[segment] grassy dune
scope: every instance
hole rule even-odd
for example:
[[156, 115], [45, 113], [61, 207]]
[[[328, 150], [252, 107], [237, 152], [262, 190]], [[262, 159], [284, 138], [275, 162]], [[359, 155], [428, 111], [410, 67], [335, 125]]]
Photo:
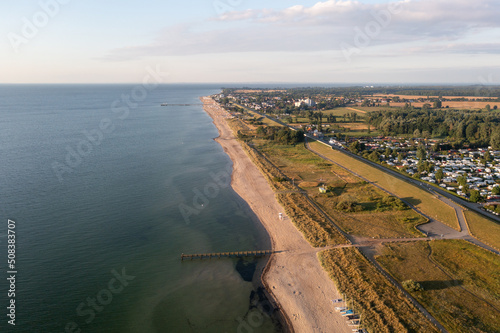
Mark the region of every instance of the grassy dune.
[[254, 149], [245, 144], [242, 145], [257, 166], [259, 167], [272, 187], [278, 192], [276, 195], [278, 200], [284, 208], [287, 214], [299, 231], [301, 231], [307, 241], [313, 246], [318, 247], [330, 245], [348, 244], [348, 240], [334, 228], [330, 222], [321, 214], [321, 212], [308, 201], [304, 194], [297, 192], [297, 190], [288, 180], [284, 179], [283, 175], [273, 164], [263, 157]]
[[[390, 208], [382, 212], [376, 206], [389, 195], [334, 164], [327, 162], [308, 150], [303, 145], [291, 146], [276, 145], [263, 141], [257, 141], [256, 145], [287, 177], [295, 179], [295, 183], [305, 190], [312, 199], [346, 232], [360, 236], [380, 238], [405, 237], [420, 237], [423, 235], [414, 227], [428, 220], [411, 210], [399, 211]], [[351, 200], [356, 202], [363, 211], [358, 213], [344, 213], [335, 208], [341, 200]], [[327, 195], [318, 193], [318, 188], [320, 184], [329, 186], [334, 189]]]
[[438, 220], [457, 230], [460, 230], [457, 218], [453, 209], [444, 203], [438, 200], [432, 195], [414, 185], [386, 173], [378, 169], [340, 152], [334, 150], [318, 142], [311, 142], [311, 148], [325, 156], [330, 158], [336, 162], [373, 182], [415, 206], [425, 214]]
[[277, 198], [284, 208], [287, 214], [291, 219], [296, 227], [301, 231], [305, 238], [312, 246], [321, 247], [331, 245], [347, 244], [348, 242], [318, 210], [307, 200], [303, 194], [299, 193], [289, 193], [285, 194], [277, 194]]
[[386, 244], [382, 255], [376, 258], [399, 282], [412, 279], [422, 285], [424, 291], [412, 291], [411, 294], [444, 326], [451, 332], [497, 332], [500, 325], [500, 275], [500, 262], [497, 256], [462, 240], [447, 240], [443, 241]]
[[437, 328], [412, 304], [404, 294], [393, 285], [355, 248], [343, 248], [324, 251], [318, 255], [324, 268], [336, 283], [337, 288], [348, 296], [356, 312], [360, 312], [364, 323], [369, 332], [383, 333], [402, 332], [439, 332]]

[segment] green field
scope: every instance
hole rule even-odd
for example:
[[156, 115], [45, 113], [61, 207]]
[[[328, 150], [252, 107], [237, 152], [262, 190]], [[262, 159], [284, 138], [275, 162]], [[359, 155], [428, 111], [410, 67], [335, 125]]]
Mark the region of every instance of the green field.
[[324, 205], [321, 200], [315, 199], [319, 203], [324, 211], [334, 218], [336, 224], [340, 226], [346, 233], [358, 236], [377, 239], [396, 238], [406, 238], [423, 237], [422, 233], [416, 229], [416, 226], [428, 222], [425, 218], [412, 210], [383, 212], [353, 213], [348, 214], [341, 212], [335, 211], [335, 208]]
[[500, 224], [497, 223], [472, 211], [464, 211], [464, 214], [468, 223], [471, 234], [475, 237], [489, 245], [496, 248], [496, 249], [500, 249]]
[[[262, 157], [253, 149], [247, 145], [242, 143], [243, 147], [254, 162], [261, 170], [274, 190], [277, 191], [276, 197], [294, 224], [304, 237], [312, 246], [319, 247], [330, 245], [346, 244], [350, 242], [321, 214], [321, 212], [311, 204], [303, 194], [298, 192], [291, 182], [285, 179], [278, 168], [266, 158]], [[306, 164], [307, 158], [302, 159]], [[285, 147], [293, 147], [291, 146], [282, 146]]]
[[[384, 200], [388, 200], [388, 195], [376, 187], [363, 181], [340, 167], [324, 160], [308, 150], [303, 145], [291, 146], [278, 145], [262, 140], [258, 140], [255, 145], [283, 172], [299, 186], [306, 191], [311, 198], [320, 205], [323, 210], [346, 232], [358, 236], [378, 238], [409, 237], [420, 237], [424, 236], [414, 226], [427, 222], [425, 218], [410, 209], [402, 211], [383, 204]], [[327, 194], [320, 194], [318, 189], [320, 185], [331, 188]], [[343, 209], [338, 207], [345, 203], [355, 202], [351, 206]]]
[[[255, 138], [256, 130], [248, 130], [248, 138], [252, 138], [252, 145], [242, 144], [254, 161], [261, 169], [276, 192], [277, 198], [297, 228], [311, 244], [316, 247], [349, 243], [307, 198], [314, 200], [335, 224], [351, 235], [370, 238], [384, 238], [419, 237], [423, 235], [414, 227], [426, 221], [424, 217], [401, 205], [400, 201], [335, 164], [325, 160], [306, 149], [303, 144], [291, 145], [279, 145], [272, 141]], [[377, 258], [396, 279], [402, 282], [411, 279], [421, 284], [426, 290], [411, 293], [424, 306], [451, 332], [494, 332], [493, 328], [499, 327], [499, 317], [494, 311], [500, 307], [498, 260], [488, 252], [462, 241], [406, 242], [382, 246], [382, 255]], [[341, 292], [345, 293], [354, 309], [362, 315], [364, 327], [370, 332], [438, 332], [431, 322], [354, 247], [326, 250], [319, 254], [320, 261]], [[454, 210], [431, 195], [417, 187], [317, 142], [312, 142], [311, 147], [347, 168], [374, 182], [410, 203], [425, 213], [459, 229]], [[469, 221], [470, 224], [482, 230], [484, 221]], [[292, 184], [291, 178], [307, 195], [300, 193]], [[319, 186], [327, 187], [327, 193], [319, 193]], [[235, 127], [243, 129], [245, 123], [233, 123]]]
[[350, 170], [354, 171], [358, 174], [373, 182], [411, 204], [427, 215], [436, 219], [444, 223], [457, 230], [461, 230], [453, 208], [438, 200], [431, 194], [411, 184], [382, 171], [345, 154], [330, 148], [318, 142], [311, 142], [310, 147], [319, 153], [329, 158]]
[[363, 321], [363, 325], [371, 333], [416, 332], [439, 332], [437, 328], [415, 307], [405, 295], [392, 284], [355, 248], [340, 248], [320, 252], [319, 257], [322, 265], [335, 283], [340, 292], [344, 294], [355, 311], [360, 313]]
[[428, 241], [386, 244], [377, 260], [400, 282], [412, 280], [418, 283], [423, 287], [423, 291], [408, 291], [450, 332], [497, 332], [500, 325], [500, 262], [495, 254], [461, 240]]

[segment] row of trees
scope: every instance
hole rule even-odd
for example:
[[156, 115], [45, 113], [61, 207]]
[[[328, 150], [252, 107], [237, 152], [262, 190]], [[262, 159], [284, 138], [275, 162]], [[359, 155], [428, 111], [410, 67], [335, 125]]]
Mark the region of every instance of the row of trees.
[[479, 146], [485, 146], [490, 145], [496, 148], [500, 148], [500, 117], [496, 114], [463, 110], [426, 110], [414, 109], [411, 107], [406, 109], [392, 110], [369, 113], [367, 119], [368, 123], [378, 129], [385, 135], [391, 135], [408, 134], [426, 137], [434, 136], [441, 137], [447, 137], [451, 139], [473, 143]]
[[257, 135], [262, 138], [274, 141], [281, 144], [288, 145], [294, 145], [300, 142], [304, 142], [304, 132], [300, 130], [296, 131], [291, 130], [287, 127], [275, 127], [261, 126], [257, 128]]
[[[397, 95], [410, 95], [427, 97], [430, 96], [470, 96], [500, 98], [500, 86], [486, 85], [470, 85], [468, 86], [385, 86], [371, 87], [361, 86], [339, 87], [312, 87], [290, 88], [281, 88], [277, 87], [272, 89], [263, 88], [259, 94], [268, 97], [282, 97], [291, 96], [294, 98], [303, 98], [313, 96], [322, 96], [329, 95], [334, 96], [357, 97], [377, 94], [388, 95], [392, 94]], [[255, 88], [226, 88], [222, 90], [224, 94], [229, 94], [241, 89], [246, 90], [257, 89]]]

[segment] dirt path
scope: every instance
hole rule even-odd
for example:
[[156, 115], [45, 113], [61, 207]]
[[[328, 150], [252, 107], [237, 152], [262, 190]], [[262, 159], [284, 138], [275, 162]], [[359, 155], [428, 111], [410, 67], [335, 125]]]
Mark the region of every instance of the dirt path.
[[[460, 232], [444, 224], [425, 214], [407, 201], [374, 182], [360, 175], [353, 171], [346, 168], [342, 165], [312, 149], [306, 140], [306, 148], [320, 157], [335, 164], [358, 177], [373, 185], [392, 196], [397, 197], [408, 205], [412, 209], [429, 220], [430, 222], [417, 226], [417, 229], [424, 233], [430, 239], [462, 239], [479, 246], [498, 255], [500, 252], [488, 245], [476, 239], [469, 234], [462, 207], [451, 200], [434, 192], [429, 191], [435, 195], [437, 200], [440, 200], [454, 209], [461, 229]], [[355, 240], [351, 240], [356, 245], [361, 245]], [[408, 239], [401, 239], [398, 241], [405, 241]], [[427, 238], [420, 238], [420, 240], [424, 240]]]
[[322, 268], [316, 254], [323, 249], [314, 249], [302, 236], [284, 213], [284, 220], [278, 219], [278, 213], [285, 212], [275, 198], [275, 194], [260, 171], [252, 162], [238, 142], [225, 120], [228, 116], [227, 112], [219, 108], [217, 104], [210, 98], [202, 98], [205, 111], [212, 117], [221, 135], [216, 140], [230, 157], [233, 163], [232, 187], [249, 205], [266, 229], [271, 238], [274, 250], [280, 251], [271, 257], [268, 267], [263, 277], [263, 281], [269, 292], [278, 302], [282, 310], [288, 317], [294, 331], [298, 333], [309, 332], [337, 332], [342, 333], [352, 332], [352, 328], [348, 327], [345, 319], [335, 312], [331, 300], [340, 297], [333, 282]]
[[346, 109], [348, 109], [361, 113], [365, 114], [368, 112], [364, 111], [350, 107], [346, 107]]

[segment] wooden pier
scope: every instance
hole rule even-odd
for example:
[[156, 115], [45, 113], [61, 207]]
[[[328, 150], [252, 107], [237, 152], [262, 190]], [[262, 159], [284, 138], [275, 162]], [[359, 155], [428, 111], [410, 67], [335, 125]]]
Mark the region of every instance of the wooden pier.
[[193, 259], [206, 259], [228, 257], [259, 257], [269, 255], [275, 252], [271, 250], [263, 250], [261, 251], [251, 251], [229, 252], [210, 253], [192, 254], [187, 254], [181, 253], [181, 260], [188, 259], [192, 260]]

